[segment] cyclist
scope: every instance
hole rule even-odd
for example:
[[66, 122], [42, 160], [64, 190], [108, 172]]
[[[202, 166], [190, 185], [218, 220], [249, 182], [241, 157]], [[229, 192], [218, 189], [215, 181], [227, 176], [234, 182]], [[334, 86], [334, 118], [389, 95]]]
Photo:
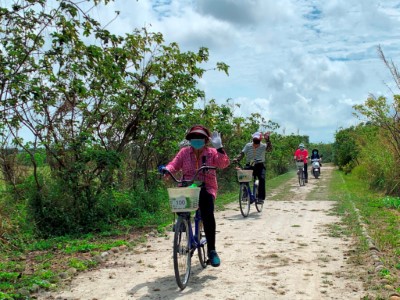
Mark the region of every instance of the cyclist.
[[[186, 138], [190, 143], [190, 147], [182, 147], [173, 159], [165, 168], [172, 173], [182, 171], [183, 179], [191, 179], [195, 173], [202, 165], [213, 166], [223, 169], [229, 165], [230, 161], [223, 147], [221, 138], [219, 133], [214, 131], [211, 136], [208, 129], [201, 125], [195, 125], [187, 131]], [[218, 267], [220, 264], [220, 259], [216, 251], [215, 243], [216, 227], [216, 223], [214, 213], [214, 202], [216, 198], [218, 187], [216, 174], [216, 170], [210, 170], [205, 173], [200, 173], [197, 180], [202, 181], [199, 202], [199, 208], [200, 210], [207, 242], [207, 251], [210, 262], [213, 267]], [[207, 146], [210, 141], [214, 148]]]
[[258, 193], [258, 203], [263, 203], [265, 199], [265, 177], [266, 173], [265, 160], [265, 152], [269, 152], [272, 151], [272, 144], [270, 140], [270, 132], [266, 132], [264, 135], [266, 142], [265, 144], [261, 142], [263, 136], [261, 132], [255, 132], [252, 136], [252, 142], [246, 144], [239, 155], [233, 159], [233, 162], [239, 162], [246, 155], [246, 164], [245, 169], [253, 169], [255, 177], [259, 180]]
[[308, 151], [305, 147], [303, 143], [300, 143], [298, 149], [295, 151], [294, 156], [294, 160], [299, 161], [303, 160], [304, 164], [305, 181], [307, 184], [308, 180], [308, 173], [307, 168], [308, 164], [307, 163], [308, 155]]

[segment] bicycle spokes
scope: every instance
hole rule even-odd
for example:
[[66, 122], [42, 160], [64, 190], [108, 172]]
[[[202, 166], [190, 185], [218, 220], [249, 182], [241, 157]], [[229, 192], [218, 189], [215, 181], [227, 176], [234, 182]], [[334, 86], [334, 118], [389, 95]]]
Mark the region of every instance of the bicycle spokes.
[[191, 244], [189, 230], [190, 225], [188, 219], [179, 217], [175, 228], [173, 248], [173, 254], [175, 275], [176, 281], [178, 285], [181, 289], [185, 288], [188, 282], [190, 274], [191, 264], [191, 252], [190, 254]]
[[248, 187], [245, 183], [240, 184], [239, 202], [240, 210], [243, 216], [246, 217], [248, 216], [250, 208], [250, 195], [248, 191]]

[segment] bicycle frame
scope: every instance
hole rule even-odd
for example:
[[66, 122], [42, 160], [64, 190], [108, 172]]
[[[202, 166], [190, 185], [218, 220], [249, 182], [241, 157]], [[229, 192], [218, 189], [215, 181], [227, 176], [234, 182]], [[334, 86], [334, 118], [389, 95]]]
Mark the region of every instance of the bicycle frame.
[[301, 161], [296, 161], [296, 165], [298, 174], [299, 185], [302, 186], [306, 185], [305, 184], [305, 176], [304, 163], [302, 160], [300, 165], [299, 162]]
[[250, 197], [250, 204], [254, 203], [256, 200], [256, 196], [255, 198], [256, 192], [257, 187], [258, 189], [258, 185], [256, 183], [256, 179], [254, 175], [253, 177], [253, 183], [251, 188], [250, 186], [250, 182], [245, 183], [241, 183], [246, 185], [247, 191]]
[[[200, 209], [196, 209], [192, 222], [192, 215], [191, 211], [180, 212], [176, 212], [178, 217], [174, 225], [173, 256], [175, 277], [177, 284], [181, 290], [185, 289], [189, 281], [191, 270], [191, 257], [197, 249], [200, 265], [204, 268], [207, 266], [208, 262], [206, 258], [205, 244], [207, 243], [205, 236], [201, 227], [202, 222]], [[168, 175], [172, 177], [175, 182], [182, 187], [186, 187], [193, 183], [196, 179], [198, 174], [202, 171], [215, 170], [216, 167], [203, 165], [202, 167], [198, 169], [191, 180], [179, 180], [170, 172], [166, 170]], [[193, 222], [194, 224], [194, 232], [193, 229]]]
[[[258, 179], [254, 175], [254, 173], [252, 177], [253, 183], [252, 187], [250, 186], [250, 182], [240, 182], [239, 201], [240, 210], [243, 217], [247, 217], [249, 213], [250, 209], [250, 205], [254, 203], [258, 212], [261, 212], [263, 207], [263, 203], [259, 202], [258, 201]], [[242, 169], [244, 168], [239, 164], [238, 163], [239, 168]], [[243, 188], [245, 188], [247, 192], [244, 192]], [[249, 201], [248, 202], [247, 197], [249, 197]]]
[[[191, 212], [177, 212], [178, 217], [184, 218], [188, 220], [189, 222], [189, 229], [190, 251], [193, 252], [198, 248], [205, 245], [206, 244], [206, 240], [201, 241], [198, 236], [196, 236], [193, 232], [193, 227], [191, 223], [192, 215], [191, 217]], [[193, 215], [194, 225], [194, 232], [199, 232], [200, 226], [201, 216], [199, 208], [197, 211], [196, 209], [194, 216]]]
[[[202, 170], [206, 171], [207, 170], [215, 170], [216, 168], [217, 167], [203, 165], [203, 166], [198, 169], [195, 174], [191, 180], [178, 180], [171, 172], [167, 172], [169, 176], [171, 176], [176, 183], [181, 184], [181, 187], [186, 187], [188, 186], [196, 180], [197, 176]], [[199, 224], [201, 220], [201, 215], [199, 210], [198, 208], [195, 212], [194, 218], [195, 228], [195, 232], [198, 232], [199, 226]], [[200, 246], [205, 244], [205, 242], [203, 243], [199, 243], [200, 241], [195, 239], [194, 237], [192, 228], [191, 227], [190, 234], [190, 238], [194, 243], [195, 247], [197, 248]], [[177, 215], [180, 216], [187, 218], [190, 222], [191, 218], [191, 213], [189, 212], [177, 212]]]

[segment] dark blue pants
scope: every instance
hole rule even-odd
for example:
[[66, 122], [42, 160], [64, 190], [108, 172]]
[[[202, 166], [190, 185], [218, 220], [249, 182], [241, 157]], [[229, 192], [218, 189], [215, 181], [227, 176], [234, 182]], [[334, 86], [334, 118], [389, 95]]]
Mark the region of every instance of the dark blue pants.
[[265, 200], [266, 193], [265, 186], [266, 178], [266, 168], [264, 164], [265, 163], [258, 163], [253, 166], [246, 165], [245, 169], [252, 169], [253, 171], [254, 176], [259, 180], [258, 193], [258, 199], [263, 200]]
[[304, 167], [305, 179], [308, 180], [308, 164], [306, 163], [305, 162]]
[[215, 250], [216, 223], [214, 213], [214, 198], [211, 194], [207, 192], [205, 188], [202, 188], [200, 192], [199, 205], [202, 221], [203, 219], [204, 231], [206, 236], [208, 253], [213, 250]]

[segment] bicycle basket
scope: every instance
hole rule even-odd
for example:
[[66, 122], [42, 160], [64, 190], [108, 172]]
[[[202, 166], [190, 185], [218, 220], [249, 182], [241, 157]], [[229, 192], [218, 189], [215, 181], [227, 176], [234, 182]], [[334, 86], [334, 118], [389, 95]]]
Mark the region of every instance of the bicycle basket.
[[296, 161], [296, 164], [297, 168], [303, 168], [304, 166], [304, 162], [302, 161]]
[[184, 187], [182, 188], [168, 188], [169, 200], [172, 213], [173, 212], [188, 212], [193, 211], [198, 209], [199, 203], [200, 187]]
[[253, 170], [237, 170], [237, 177], [239, 182], [250, 182], [252, 178], [253, 174]]

